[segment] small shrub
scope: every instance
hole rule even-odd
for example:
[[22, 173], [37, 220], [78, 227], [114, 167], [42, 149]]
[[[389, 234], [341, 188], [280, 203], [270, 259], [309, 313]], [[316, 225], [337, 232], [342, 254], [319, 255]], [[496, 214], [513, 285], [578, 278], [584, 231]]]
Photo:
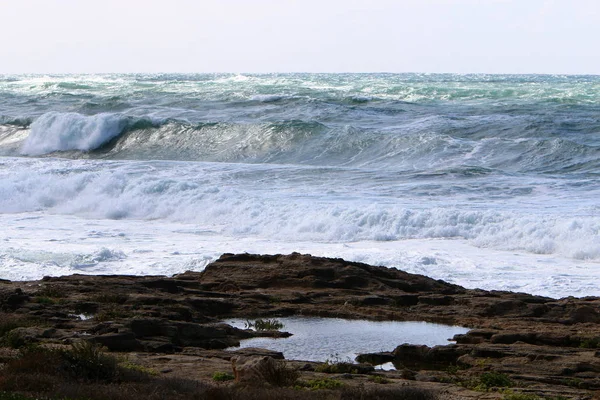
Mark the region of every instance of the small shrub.
[[338, 354], [330, 355], [330, 358], [325, 361], [325, 363], [321, 364], [315, 368], [315, 372], [328, 373], [348, 373], [355, 374], [359, 372], [355, 364], [352, 363], [350, 359], [341, 359]]
[[495, 372], [487, 372], [482, 374], [479, 378], [479, 382], [478, 389], [488, 390], [493, 387], [510, 387], [514, 385], [508, 376], [504, 374]]
[[579, 345], [580, 348], [587, 348], [594, 349], [600, 347], [600, 339], [598, 338], [588, 338], [582, 340]]
[[280, 330], [284, 328], [284, 324], [279, 321], [275, 319], [258, 319], [253, 322], [246, 320], [245, 325], [246, 329], [254, 329], [258, 331], [275, 331]]
[[72, 344], [71, 349], [62, 351], [61, 355], [63, 359], [65, 372], [73, 378], [86, 380], [111, 382], [117, 380], [119, 369], [118, 367], [119, 361], [116, 357], [103, 353], [100, 346], [86, 341], [76, 343]]
[[446, 372], [450, 375], [457, 375], [460, 370], [460, 369], [458, 366], [454, 365], [450, 365], [446, 368]]
[[52, 305], [56, 303], [57, 302], [53, 299], [49, 297], [43, 296], [39, 296], [34, 299], [34, 300], [36, 303], [46, 305]]
[[325, 378], [321, 379], [313, 379], [311, 380], [298, 382], [297, 386], [301, 388], [306, 388], [312, 390], [323, 390], [325, 389], [330, 390], [339, 388], [343, 386], [343, 383], [337, 380], [329, 378]]
[[18, 317], [8, 314], [10, 315], [1, 315], [0, 324], [0, 337], [4, 336], [8, 332], [20, 327], [30, 327], [40, 323], [39, 321], [29, 318]]
[[567, 386], [577, 388], [583, 388], [585, 385], [584, 381], [582, 379], [578, 378], [568, 378], [570, 379], [565, 379], [561, 381], [561, 383]]
[[321, 364], [315, 368], [315, 372], [328, 373], [344, 373], [357, 374], [358, 370], [354, 364], [348, 362], [344, 362], [334, 363], [324, 362], [326, 363]]
[[160, 374], [154, 369], [145, 367], [144, 366], [127, 361], [123, 362], [122, 362], [117, 366], [123, 370], [149, 376], [156, 376]]
[[386, 384], [390, 382], [389, 379], [386, 378], [378, 375], [370, 375], [368, 379], [369, 381], [380, 384]]
[[212, 377], [213, 381], [219, 382], [230, 381], [234, 379], [234, 377], [232, 374], [224, 372], [215, 372]]
[[30, 343], [28, 341], [18, 328], [15, 329], [5, 334], [0, 342], [3, 345], [14, 349], [18, 349], [25, 346]]

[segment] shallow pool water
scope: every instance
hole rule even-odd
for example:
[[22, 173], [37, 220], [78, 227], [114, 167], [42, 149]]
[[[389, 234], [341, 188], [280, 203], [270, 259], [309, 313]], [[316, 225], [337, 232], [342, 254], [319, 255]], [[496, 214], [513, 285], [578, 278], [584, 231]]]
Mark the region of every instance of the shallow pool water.
[[[430, 346], [447, 344], [450, 339], [456, 334], [468, 332], [468, 328], [423, 322], [403, 322], [391, 321], [379, 322], [360, 320], [350, 320], [334, 318], [291, 317], [277, 319], [285, 325], [282, 330], [294, 334], [288, 338], [256, 338], [243, 340], [240, 347], [259, 347], [283, 352], [286, 359], [291, 359], [311, 361], [353, 361], [357, 354], [392, 350], [397, 346], [404, 343], [421, 344]], [[245, 328], [246, 320], [238, 319], [231, 319], [224, 322], [239, 328]]]

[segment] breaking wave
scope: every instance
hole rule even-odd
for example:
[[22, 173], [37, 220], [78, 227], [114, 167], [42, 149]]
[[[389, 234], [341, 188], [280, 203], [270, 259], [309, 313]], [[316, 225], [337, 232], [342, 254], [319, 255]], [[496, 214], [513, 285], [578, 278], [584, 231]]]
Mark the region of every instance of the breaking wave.
[[0, 124], [0, 155], [52, 155], [71, 158], [85, 158], [228, 162], [340, 166], [420, 171], [424, 173], [446, 173], [445, 171], [468, 170], [500, 171], [504, 173], [526, 172], [547, 173], [600, 173], [600, 145], [593, 135], [567, 134], [557, 135], [547, 129], [553, 123], [538, 125], [532, 124], [531, 118], [494, 116], [472, 117], [459, 120], [446, 116], [428, 116], [404, 121], [399, 119], [395, 125], [379, 129], [359, 124], [344, 124], [301, 120], [191, 123], [183, 120], [131, 116], [118, 113], [102, 113], [89, 116], [76, 113], [51, 112], [42, 115], [30, 124]]
[[88, 152], [96, 149], [128, 130], [151, 125], [153, 123], [146, 119], [132, 119], [120, 114], [102, 113], [90, 116], [86, 116], [76, 113], [68, 113], [48, 112], [37, 119], [31, 124], [29, 135], [22, 145], [21, 154], [35, 156], [55, 152], [75, 150]]

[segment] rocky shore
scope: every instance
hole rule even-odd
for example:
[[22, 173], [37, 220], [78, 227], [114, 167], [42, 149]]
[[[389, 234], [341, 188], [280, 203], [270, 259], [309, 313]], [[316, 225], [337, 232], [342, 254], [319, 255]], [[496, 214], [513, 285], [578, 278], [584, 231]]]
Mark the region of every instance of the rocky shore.
[[[22, 359], [36, 348], [67, 349], [82, 342], [119, 357], [120, 363], [146, 377], [147, 382], [171, 379], [173, 396], [154, 390], [159, 398], [403, 398], [476, 399], [592, 399], [600, 389], [600, 297], [555, 299], [502, 291], [469, 290], [456, 285], [394, 269], [294, 253], [290, 255], [225, 254], [202, 272], [188, 272], [174, 276], [84, 276], [47, 277], [35, 282], [0, 281], [0, 394], [0, 400], [11, 394], [41, 398], [95, 398], [82, 387], [94, 385], [94, 391], [101, 394], [102, 379], [76, 379], [79, 386], [31, 385]], [[257, 336], [286, 336], [285, 331], [238, 329], [221, 322], [226, 318], [274, 318], [299, 315], [356, 319], [435, 322], [465, 326], [472, 330], [443, 346], [430, 347], [389, 342], [389, 352], [359, 355], [359, 365], [339, 365], [293, 360], [281, 361], [283, 354], [262, 349], [223, 350], [240, 344], [240, 340]], [[257, 373], [261, 362], [288, 372], [293, 379], [280, 385]], [[371, 366], [392, 361], [397, 370], [381, 371]], [[125, 378], [103, 384], [114, 388], [125, 384]], [[186, 394], [176, 390], [176, 384], [188, 387]], [[233, 373], [236, 380], [226, 382]], [[320, 386], [309, 382], [327, 382]]]

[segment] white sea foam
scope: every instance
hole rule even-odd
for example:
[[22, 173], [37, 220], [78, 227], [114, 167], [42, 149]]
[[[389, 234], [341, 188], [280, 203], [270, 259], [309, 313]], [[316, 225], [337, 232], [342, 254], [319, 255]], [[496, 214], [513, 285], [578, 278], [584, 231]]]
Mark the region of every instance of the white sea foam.
[[25, 155], [39, 155], [57, 151], [77, 150], [88, 151], [95, 149], [120, 134], [127, 125], [127, 121], [119, 114], [102, 113], [91, 116], [86, 116], [76, 113], [65, 113], [49, 112], [38, 118], [31, 126], [31, 132], [22, 146], [21, 153]]
[[[398, 203], [378, 194], [356, 196], [353, 191], [368, 192], [363, 186], [371, 182], [355, 182], [355, 186], [335, 185], [343, 170], [330, 176], [321, 173], [321, 179], [312, 183], [305, 181], [299, 191], [295, 186], [299, 173], [315, 174], [314, 170], [243, 165], [204, 163], [115, 162], [51, 160], [44, 162], [13, 159], [9, 167], [1, 170], [0, 207], [4, 212], [20, 213], [41, 211], [54, 214], [77, 215], [88, 218], [119, 220], [158, 220], [196, 224], [200, 230], [216, 234], [240, 237], [254, 237], [264, 240], [308, 241], [333, 243], [363, 241], [393, 241], [413, 239], [464, 239], [473, 246], [506, 251], [516, 251], [539, 255], [550, 254], [577, 260], [600, 260], [600, 218], [591, 204], [584, 208], [584, 200], [579, 193], [579, 208], [570, 207], [568, 198], [552, 203], [542, 190], [525, 198], [487, 200], [486, 206], [457, 204], [447, 204], [445, 197], [429, 198], [426, 205], [417, 198]], [[274, 174], [278, 174], [278, 182], [270, 180]]]
[[[39, 279], [45, 275], [90, 274], [174, 274], [189, 270], [200, 271], [223, 252], [269, 254], [299, 252], [318, 256], [341, 257], [347, 260], [398, 268], [473, 288], [521, 291], [554, 297], [600, 295], [596, 282], [600, 277], [597, 262], [575, 260], [553, 255], [538, 255], [522, 252], [509, 252], [485, 248], [475, 248], [463, 239], [417, 239], [382, 242], [366, 241], [327, 243], [311, 241], [269, 239], [221, 234], [191, 224], [160, 221], [90, 219], [64, 215], [55, 215], [40, 212], [21, 214], [0, 214], [4, 238], [0, 242], [0, 278], [19, 280]], [[76, 263], [81, 259], [94, 259], [93, 263]], [[109, 257], [97, 257], [103, 253], [113, 254]]]

